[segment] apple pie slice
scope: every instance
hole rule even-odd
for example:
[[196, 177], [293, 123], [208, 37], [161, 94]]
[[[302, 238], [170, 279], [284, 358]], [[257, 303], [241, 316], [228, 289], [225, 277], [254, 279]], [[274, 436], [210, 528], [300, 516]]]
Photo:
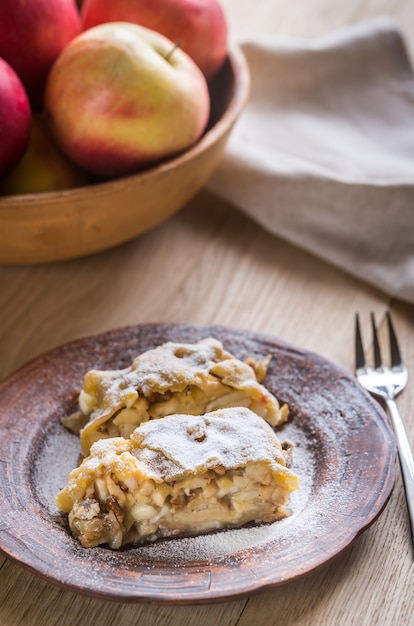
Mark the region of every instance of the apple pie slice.
[[80, 433], [82, 455], [87, 455], [93, 442], [103, 438], [121, 436], [127, 439], [138, 425], [149, 420], [177, 413], [199, 415], [221, 408], [240, 406], [249, 408], [274, 426], [281, 424], [287, 420], [289, 411], [286, 404], [281, 406], [276, 398], [260, 383], [266, 374], [269, 358], [258, 361], [251, 358], [246, 361], [241, 361], [225, 350], [219, 340], [208, 338], [193, 344], [168, 342], [154, 349], [145, 352], [136, 357], [129, 368], [105, 371], [91, 370], [86, 374], [79, 398], [80, 412], [61, 421], [69, 428]]
[[299, 488], [299, 478], [289, 467], [291, 442], [281, 444], [270, 425], [247, 408], [228, 408], [215, 411], [202, 416], [172, 415], [160, 420], [151, 420], [138, 427], [127, 440], [121, 437], [100, 440], [93, 444], [90, 455], [69, 476], [67, 484], [57, 496], [56, 502], [60, 509], [67, 514], [71, 532], [85, 548], [104, 544], [116, 549], [126, 544], [138, 544], [167, 537], [192, 536], [227, 528], [233, 528], [252, 523], [258, 524], [276, 521], [290, 514], [286, 507], [291, 492]]

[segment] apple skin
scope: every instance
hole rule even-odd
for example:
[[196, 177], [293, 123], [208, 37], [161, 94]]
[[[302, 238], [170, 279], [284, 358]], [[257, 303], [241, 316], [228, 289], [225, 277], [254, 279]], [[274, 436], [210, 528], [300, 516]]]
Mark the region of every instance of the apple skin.
[[16, 73], [7, 62], [0, 58], [0, 176], [4, 175], [11, 170], [22, 157], [27, 147], [30, 135], [32, 115], [29, 100], [23, 85]]
[[90, 180], [86, 173], [69, 159], [59, 148], [51, 133], [45, 116], [41, 113], [34, 113], [32, 119], [32, 126], [29, 144], [23, 156], [12, 171], [0, 180], [0, 195], [13, 195], [50, 192], [82, 186], [88, 184]]
[[19, 76], [25, 87], [33, 109], [38, 109], [42, 107], [44, 86], [49, 69], [54, 61], [66, 44], [82, 30], [79, 8], [74, 0], [0, 0], [0, 56], [10, 64]]
[[172, 41], [176, 42], [180, 41], [182, 49], [188, 53], [202, 70], [205, 76], [209, 79], [216, 73], [223, 63], [227, 55], [227, 22], [222, 8], [217, 0], [116, 0], [84, 0], [81, 10], [82, 25], [84, 29], [106, 22], [117, 21], [126, 21], [138, 24], [161, 33]]
[[108, 23], [87, 30], [67, 45], [53, 66], [47, 82], [45, 94], [45, 107], [59, 145], [69, 157], [87, 171], [105, 178], [127, 175], [184, 150], [193, 144], [202, 134], [207, 124], [210, 110], [210, 101], [207, 82], [201, 71], [189, 56], [160, 34], [132, 23]]

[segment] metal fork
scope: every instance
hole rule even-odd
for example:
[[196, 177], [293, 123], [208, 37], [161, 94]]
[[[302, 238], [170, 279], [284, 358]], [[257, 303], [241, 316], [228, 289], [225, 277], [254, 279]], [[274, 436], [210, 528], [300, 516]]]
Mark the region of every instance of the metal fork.
[[406, 385], [408, 377], [407, 369], [402, 360], [396, 335], [389, 311], [387, 311], [386, 316], [388, 328], [390, 351], [391, 366], [387, 367], [383, 363], [374, 314], [371, 312], [371, 320], [373, 337], [374, 367], [366, 366], [358, 313], [356, 316], [355, 343], [356, 367], [356, 376], [360, 384], [376, 398], [381, 398], [386, 404], [395, 435], [408, 511], [412, 543], [414, 549], [414, 462], [413, 455], [403, 422], [395, 400], [396, 396], [403, 390]]

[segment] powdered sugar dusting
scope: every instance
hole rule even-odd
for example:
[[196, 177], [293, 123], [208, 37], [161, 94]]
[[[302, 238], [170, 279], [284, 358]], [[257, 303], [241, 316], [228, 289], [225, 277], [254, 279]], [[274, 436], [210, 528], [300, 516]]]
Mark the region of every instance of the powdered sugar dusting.
[[45, 439], [43, 447], [38, 451], [34, 471], [34, 483], [37, 497], [47, 513], [53, 516], [57, 515], [59, 512], [54, 502], [54, 499], [61, 488], [65, 486], [69, 474], [79, 463], [80, 450], [79, 447], [79, 437], [69, 432], [59, 424], [56, 424]]
[[[152, 420], [141, 425], [130, 437], [136, 448], [132, 453], [147, 465], [151, 474], [165, 480], [177, 480], [186, 472], [190, 472], [213, 468], [219, 463], [227, 468], [242, 467], [251, 462], [265, 462], [275, 473], [281, 471], [279, 463], [284, 463], [282, 451], [272, 429], [265, 420], [243, 406], [209, 412], [202, 416], [184, 415], [171, 415], [159, 420]], [[160, 450], [165, 458], [171, 460], [167, 470], [161, 471], [146, 453]], [[104, 439], [103, 446], [109, 441]]]
[[[163, 562], [173, 564], [179, 564], [202, 560], [209, 562], [231, 556], [240, 551], [283, 540], [289, 540], [289, 534], [294, 531], [306, 508], [312, 493], [314, 469], [314, 462], [311, 450], [307, 446], [303, 431], [293, 425], [285, 425], [279, 439], [288, 438], [297, 444], [293, 454], [293, 470], [300, 476], [300, 489], [291, 495], [289, 507], [292, 513], [288, 518], [271, 524], [234, 529], [190, 538], [168, 540], [138, 547], [128, 548], [129, 555], [141, 562]], [[35, 467], [34, 482], [37, 497], [45, 511], [53, 518], [60, 514], [53, 500], [60, 489], [66, 484], [67, 476], [74, 467], [78, 465], [79, 455], [79, 438], [65, 430], [59, 423], [49, 434], [37, 456]], [[88, 550], [90, 558], [112, 558], [114, 552], [100, 548]], [[117, 553], [121, 559], [124, 552]]]
[[[182, 563], [202, 560], [206, 561], [217, 560], [244, 550], [253, 549], [268, 543], [272, 545], [280, 539], [289, 540], [289, 533], [296, 528], [297, 522], [301, 523], [301, 517], [311, 496], [314, 468], [313, 460], [309, 450], [303, 446], [294, 448], [294, 457], [293, 470], [300, 476], [301, 487], [291, 495], [290, 502], [291, 516], [274, 523], [254, 527], [250, 526], [192, 538], [177, 539], [145, 546], [135, 549], [140, 556], [151, 561], [161, 561], [171, 563]], [[288, 433], [284, 432], [293, 441], [303, 439], [303, 433], [291, 426]]]

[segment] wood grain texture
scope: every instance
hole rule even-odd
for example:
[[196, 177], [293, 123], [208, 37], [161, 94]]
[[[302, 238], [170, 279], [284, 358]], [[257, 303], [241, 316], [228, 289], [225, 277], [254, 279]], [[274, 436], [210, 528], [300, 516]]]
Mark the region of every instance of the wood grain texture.
[[[369, 335], [369, 310], [373, 310], [379, 320], [386, 306], [390, 305], [409, 372], [409, 385], [398, 400], [411, 442], [414, 446], [414, 307], [387, 298], [384, 294], [268, 234], [229, 205], [202, 191], [179, 213], [151, 231], [118, 248], [83, 259], [38, 266], [0, 267], [0, 377], [6, 376], [29, 359], [64, 342], [127, 324], [159, 321], [233, 325], [269, 333], [318, 352], [352, 372], [353, 364], [353, 335], [354, 311], [361, 311], [364, 334]], [[277, 625], [282, 619], [285, 626], [411, 626], [414, 610], [413, 561], [403, 492], [398, 467], [396, 485], [387, 508], [371, 528], [366, 531], [341, 558], [298, 581], [282, 587], [255, 593], [245, 599], [215, 604], [172, 607], [121, 604], [88, 598], [59, 589], [11, 561], [0, 557], [0, 625], [5, 626], [74, 625], [88, 623], [157, 626], [210, 626], [215, 623], [225, 626]], [[310, 38], [341, 26], [379, 15], [390, 15], [399, 20], [412, 56], [414, 47], [414, 4], [408, 0], [270, 0], [246, 1], [222, 0], [235, 40], [263, 32]]]

